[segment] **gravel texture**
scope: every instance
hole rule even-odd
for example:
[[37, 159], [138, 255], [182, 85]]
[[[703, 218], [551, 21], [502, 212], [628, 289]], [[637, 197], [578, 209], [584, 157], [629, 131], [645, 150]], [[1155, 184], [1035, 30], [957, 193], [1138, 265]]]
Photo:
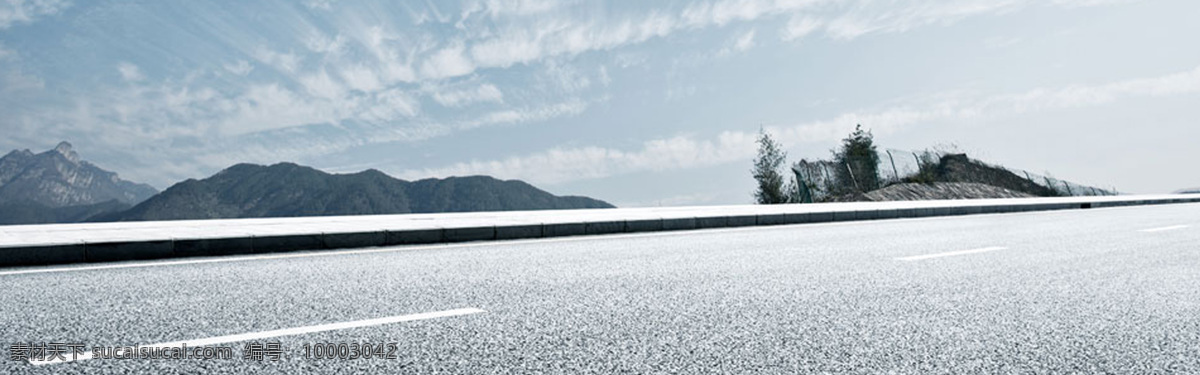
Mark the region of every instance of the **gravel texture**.
[[[480, 373], [484, 374], [743, 373], [868, 373], [933, 374], [990, 373], [1199, 373], [1200, 364], [1200, 204], [1172, 205], [695, 231], [442, 246], [405, 251], [53, 273], [0, 276], [0, 344], [4, 355], [0, 373]], [[37, 367], [8, 360], [11, 342], [82, 342], [89, 346], [146, 344], [467, 307], [485, 309], [486, 313], [279, 338], [292, 357], [282, 362], [243, 361], [239, 342], [233, 360], [93, 360]], [[397, 342], [399, 359], [311, 360], [300, 358], [305, 342]], [[909, 262], [894, 258], [1003, 245], [1006, 250]], [[1185, 228], [1155, 232], [1138, 230], [1188, 224]]]

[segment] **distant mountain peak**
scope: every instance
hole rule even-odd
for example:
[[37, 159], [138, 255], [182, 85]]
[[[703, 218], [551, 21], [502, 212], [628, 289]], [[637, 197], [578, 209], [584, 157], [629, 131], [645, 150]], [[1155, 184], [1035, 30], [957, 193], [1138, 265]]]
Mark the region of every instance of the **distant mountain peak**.
[[19, 150], [15, 149], [4, 156], [6, 157], [31, 157], [35, 155], [28, 149]]
[[82, 160], [69, 142], [60, 142], [54, 149], [34, 154], [26, 150], [10, 152], [0, 159], [0, 203], [11, 203], [21, 205], [35, 204], [50, 208], [98, 204], [113, 200], [129, 205], [139, 203], [158, 192], [148, 185], [122, 180], [114, 173]]
[[73, 146], [67, 141], [62, 141], [55, 147], [54, 151], [60, 154], [73, 163], [80, 163], [80, 158], [77, 153], [73, 150]]

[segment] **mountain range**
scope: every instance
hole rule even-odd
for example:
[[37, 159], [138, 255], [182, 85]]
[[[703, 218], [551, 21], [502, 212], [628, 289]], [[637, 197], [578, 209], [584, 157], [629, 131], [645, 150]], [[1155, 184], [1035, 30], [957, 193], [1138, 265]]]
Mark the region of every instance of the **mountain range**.
[[197, 219], [417, 213], [559, 209], [588, 208], [612, 208], [609, 203], [585, 197], [556, 196], [521, 181], [504, 181], [485, 176], [453, 177], [442, 179], [428, 179], [411, 182], [394, 178], [374, 169], [351, 174], [331, 174], [311, 168], [290, 163], [270, 165], [238, 164], [203, 180], [188, 180], [177, 184], [126, 211], [96, 217], [88, 221], [172, 220]]
[[485, 176], [455, 177], [409, 181], [394, 178], [374, 169], [350, 174], [332, 174], [290, 162], [271, 165], [237, 164], [204, 179], [191, 179], [178, 183], [159, 193], [149, 186], [121, 180], [116, 175], [80, 159], [69, 143], [63, 142], [53, 150], [35, 154], [25, 150], [12, 152], [0, 159], [0, 224], [17, 224], [159, 220], [421, 213], [592, 208], [612, 208], [611, 204], [587, 197], [556, 196], [519, 180], [500, 180]]

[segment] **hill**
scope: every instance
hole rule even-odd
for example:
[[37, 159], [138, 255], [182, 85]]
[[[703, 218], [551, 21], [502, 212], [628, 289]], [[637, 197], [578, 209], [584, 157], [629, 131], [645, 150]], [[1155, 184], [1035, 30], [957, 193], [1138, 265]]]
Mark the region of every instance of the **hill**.
[[48, 207], [34, 202], [14, 202], [0, 203], [0, 225], [35, 224], [68, 223], [81, 222], [94, 216], [116, 213], [131, 208], [129, 204], [115, 200], [87, 205], [79, 205], [60, 207]]
[[[925, 167], [918, 175], [905, 182], [936, 182], [959, 183], [972, 183], [988, 185], [1010, 191], [1020, 192], [1033, 196], [1047, 197], [1060, 195], [1057, 191], [1034, 182], [1023, 176], [1019, 176], [1005, 169], [988, 165], [971, 159], [964, 154], [948, 154], [941, 157], [936, 165]], [[999, 198], [1004, 196], [995, 196]]]
[[[554, 196], [525, 182], [517, 180], [504, 181], [485, 176], [472, 176], [468, 177], [451, 177], [443, 179], [424, 179], [413, 182], [408, 190], [413, 212], [456, 212], [479, 211], [498, 211], [540, 209], [611, 208], [611, 204], [590, 198], [577, 196]], [[472, 197], [469, 200], [460, 197]]]
[[922, 200], [967, 199], [1016, 198], [1028, 198], [1033, 196], [1029, 194], [980, 183], [964, 182], [936, 182], [927, 184], [921, 183], [905, 183], [895, 184], [863, 194], [866, 201], [899, 201]]
[[190, 179], [177, 184], [124, 212], [97, 216], [88, 221], [121, 221], [310, 216], [523, 210], [587, 208], [609, 208], [613, 206], [605, 202], [585, 197], [559, 197], [520, 181], [504, 181], [485, 176], [455, 177], [443, 179], [429, 179], [412, 182], [393, 178], [374, 169], [352, 174], [330, 174], [312, 168], [289, 163], [270, 165], [237, 164], [203, 180]]

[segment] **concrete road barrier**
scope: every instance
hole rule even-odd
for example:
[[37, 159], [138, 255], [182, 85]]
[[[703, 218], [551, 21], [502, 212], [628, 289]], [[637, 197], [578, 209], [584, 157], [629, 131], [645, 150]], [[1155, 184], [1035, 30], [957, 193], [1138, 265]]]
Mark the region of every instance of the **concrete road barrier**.
[[442, 243], [702, 229], [982, 214], [998, 214], [1071, 209], [1093, 209], [1156, 204], [1200, 203], [1200, 195], [1157, 195], [1153, 196], [1123, 196], [848, 203], [609, 209], [314, 217], [71, 224], [0, 226], [0, 266], [19, 266], [189, 257]]

